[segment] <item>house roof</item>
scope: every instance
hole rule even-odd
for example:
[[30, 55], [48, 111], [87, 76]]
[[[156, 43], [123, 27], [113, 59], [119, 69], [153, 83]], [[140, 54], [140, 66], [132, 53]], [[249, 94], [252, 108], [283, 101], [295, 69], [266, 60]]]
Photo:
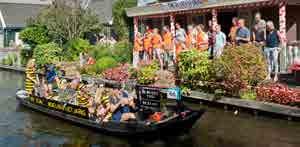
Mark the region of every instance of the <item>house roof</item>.
[[156, 4], [148, 6], [139, 7], [135, 7], [126, 9], [127, 15], [127, 16], [131, 17], [138, 16], [143, 16], [160, 15], [172, 13], [189, 13], [195, 11], [207, 10], [210, 9], [215, 8], [219, 8], [219, 9], [232, 7], [233, 8], [238, 8], [241, 6], [253, 6], [253, 7], [262, 5], [273, 5], [277, 4], [283, 0], [217, 0], [210, 2], [197, 3], [193, 3], [193, 0], [189, 0], [190, 2], [191, 3], [183, 2], [184, 1], [178, 2], [169, 2]]
[[0, 1], [0, 9], [2, 13], [6, 26], [6, 27], [15, 28], [22, 28], [26, 26], [26, 21], [31, 17], [33, 17], [37, 15], [42, 8], [46, 6], [47, 5], [34, 4], [30, 4], [12, 3], [1, 3]]

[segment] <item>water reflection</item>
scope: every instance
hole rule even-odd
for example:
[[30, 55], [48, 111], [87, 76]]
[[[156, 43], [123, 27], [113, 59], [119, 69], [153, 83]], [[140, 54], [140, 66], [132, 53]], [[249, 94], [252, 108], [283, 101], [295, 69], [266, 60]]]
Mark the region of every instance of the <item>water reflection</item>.
[[[260, 117], [256, 119], [249, 114], [241, 113], [237, 117], [232, 112], [225, 112], [220, 109], [208, 108], [208, 111], [194, 127], [190, 133], [177, 137], [163, 136], [154, 140], [129, 138], [118, 138], [101, 134], [89, 129], [77, 126], [63, 120], [53, 118], [31, 110], [18, 105], [15, 96], [15, 91], [23, 86], [23, 76], [24, 75], [0, 70], [0, 147], [10, 146], [14, 147], [25, 146], [34, 147], [39, 146], [44, 147], [54, 147], [58, 146], [69, 147], [85, 146], [98, 147], [300, 147], [300, 122], [290, 122], [283, 120]], [[191, 107], [200, 107], [196, 105], [191, 105]]]

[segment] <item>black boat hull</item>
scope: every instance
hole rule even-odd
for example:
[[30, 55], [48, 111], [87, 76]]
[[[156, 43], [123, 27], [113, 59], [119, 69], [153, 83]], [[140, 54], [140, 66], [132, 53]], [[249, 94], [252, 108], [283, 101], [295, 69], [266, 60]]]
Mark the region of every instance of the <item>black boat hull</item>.
[[114, 122], [110, 121], [110, 122], [97, 123], [94, 121], [76, 116], [71, 114], [69, 114], [59, 111], [40, 105], [33, 103], [27, 99], [22, 98], [17, 95], [17, 99], [21, 105], [46, 114], [69, 121], [75, 124], [85, 126], [105, 134], [120, 136], [146, 136], [164, 134], [169, 134], [173, 135], [182, 133], [190, 130], [196, 122], [203, 114], [206, 110], [192, 111], [188, 112], [185, 117], [178, 116], [162, 121], [158, 123], [147, 125], [144, 123], [130, 122], [126, 123]]

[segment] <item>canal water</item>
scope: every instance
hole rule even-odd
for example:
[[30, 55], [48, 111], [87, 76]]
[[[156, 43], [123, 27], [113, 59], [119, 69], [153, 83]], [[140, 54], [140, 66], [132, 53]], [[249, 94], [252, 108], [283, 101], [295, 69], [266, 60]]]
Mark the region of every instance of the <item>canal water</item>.
[[[163, 137], [151, 140], [118, 138], [101, 134], [89, 129], [77, 126], [61, 120], [50, 117], [23, 107], [19, 106], [15, 98], [15, 93], [17, 89], [22, 88], [23, 82], [23, 75], [18, 73], [3, 71], [0, 70], [0, 147], [54, 147], [58, 146], [75, 147], [83, 146], [100, 147], [300, 147], [300, 122], [292, 122], [284, 120], [267, 118], [263, 117], [253, 118], [250, 114], [242, 113], [236, 116], [231, 111], [225, 112], [221, 109], [209, 108], [206, 114], [199, 120], [190, 133], [176, 137]], [[197, 107], [194, 103], [193, 107]]]

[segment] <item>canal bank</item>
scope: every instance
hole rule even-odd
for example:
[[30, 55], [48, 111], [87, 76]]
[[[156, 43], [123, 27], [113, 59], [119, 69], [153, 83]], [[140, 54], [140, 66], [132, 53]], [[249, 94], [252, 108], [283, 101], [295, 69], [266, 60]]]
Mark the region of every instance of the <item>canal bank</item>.
[[[270, 116], [274, 116], [278, 118], [290, 120], [300, 120], [300, 108], [296, 107], [294, 107], [272, 103], [257, 101], [249, 100], [234, 98], [224, 97], [216, 99], [214, 95], [205, 93], [203, 93], [196, 91], [192, 91], [190, 96], [184, 96], [184, 101], [200, 104], [204, 104], [212, 106], [223, 107], [226, 111], [230, 109], [231, 110], [235, 111], [235, 113], [239, 113], [239, 111], [244, 111], [252, 113], [256, 118], [258, 114], [259, 115]], [[22, 73], [26, 70], [22, 67], [17, 67], [2, 65], [0, 65], [0, 69], [5, 70]], [[120, 85], [120, 83], [113, 81], [102, 79], [92, 79], [104, 83], [108, 83], [112, 85]], [[125, 83], [129, 86], [134, 87], [135, 83], [129, 82], [130, 83]], [[90, 80], [89, 76], [84, 79]]]
[[[2, 114], [0, 118], [0, 146], [49, 146], [53, 147], [60, 146], [89, 146], [120, 147], [183, 147], [298, 147], [300, 143], [299, 139], [300, 135], [300, 124], [297, 122], [292, 122], [284, 120], [261, 117], [254, 118], [250, 115], [246, 113], [242, 113], [236, 116], [230, 111], [225, 112], [222, 110], [204, 106], [207, 110], [203, 117], [199, 120], [189, 134], [177, 137], [170, 137], [160, 138], [153, 140], [141, 140], [117, 138], [104, 135], [83, 127], [79, 127], [70, 123], [47, 116], [41, 113], [35, 112], [29, 109], [19, 106], [15, 98], [15, 93], [16, 89], [22, 88], [24, 75], [23, 74], [7, 71], [0, 70], [0, 114]], [[199, 108], [198, 104], [187, 104], [193, 108]]]

